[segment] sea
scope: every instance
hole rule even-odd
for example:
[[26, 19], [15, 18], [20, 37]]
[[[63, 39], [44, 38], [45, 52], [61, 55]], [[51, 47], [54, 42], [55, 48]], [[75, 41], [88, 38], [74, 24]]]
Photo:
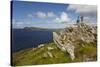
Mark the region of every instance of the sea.
[[13, 53], [16, 52], [20, 51], [21, 50], [29, 48], [38, 47], [38, 45], [52, 42], [53, 40], [53, 36], [52, 32], [54, 31], [48, 30], [32, 30], [18, 29], [12, 29], [11, 34], [11, 48]]

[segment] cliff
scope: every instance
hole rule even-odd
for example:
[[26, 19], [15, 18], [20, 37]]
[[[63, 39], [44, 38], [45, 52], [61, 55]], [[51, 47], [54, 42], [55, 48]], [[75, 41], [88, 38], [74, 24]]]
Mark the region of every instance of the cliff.
[[84, 23], [77, 23], [79, 24], [75, 24], [71, 26], [55, 32], [53, 32], [53, 38], [54, 42], [51, 43], [41, 44], [37, 47], [36, 48], [32, 47], [34, 48], [30, 48], [23, 50], [22, 50], [13, 54], [12, 57], [13, 57], [12, 60], [12, 65], [30, 65], [45, 64], [49, 64], [64, 63], [79, 62], [96, 61], [97, 59], [97, 27], [95, 26], [91, 26]]
[[[75, 48], [77, 48], [78, 43], [81, 47], [86, 47], [85, 43], [96, 43], [97, 41], [97, 30], [96, 26], [91, 26], [87, 25], [84, 23], [79, 23], [77, 24], [76, 24], [72, 26], [69, 27], [57, 32], [53, 32], [53, 39], [58, 48], [62, 50], [63, 51], [67, 51], [70, 55], [70, 56], [73, 61], [75, 57], [75, 52], [74, 54]], [[96, 46], [96, 44], [93, 45]]]

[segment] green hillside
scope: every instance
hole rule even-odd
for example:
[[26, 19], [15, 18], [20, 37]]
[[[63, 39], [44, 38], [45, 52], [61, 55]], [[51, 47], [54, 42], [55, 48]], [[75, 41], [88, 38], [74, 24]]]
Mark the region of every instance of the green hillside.
[[[83, 47], [79, 44], [77, 44], [77, 48], [75, 48], [75, 56], [76, 58], [72, 61], [68, 53], [67, 54], [67, 50], [66, 52], [62, 52], [59, 48], [58, 49], [54, 43], [50, 43], [48, 44], [44, 44], [46, 45], [35, 48], [31, 48], [23, 50], [20, 51], [13, 54], [13, 60], [12, 58], [13, 65], [21, 65], [19, 66], [24, 65], [31, 65], [46, 64], [50, 64], [63, 63], [67, 63], [71, 62], [70, 63], [74, 62], [78, 62], [91, 61], [96, 61], [97, 59], [97, 51], [96, 46], [93, 46], [97, 43], [87, 43], [89, 44], [85, 43], [85, 47]], [[49, 50], [48, 48], [49, 46]]]

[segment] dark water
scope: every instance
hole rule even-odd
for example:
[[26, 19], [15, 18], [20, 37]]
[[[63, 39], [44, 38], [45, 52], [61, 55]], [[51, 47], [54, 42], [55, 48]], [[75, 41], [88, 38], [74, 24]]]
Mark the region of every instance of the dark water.
[[40, 30], [29, 31], [22, 29], [13, 29], [12, 32], [12, 52], [20, 51], [20, 50], [33, 47], [37, 47], [39, 44], [48, 43], [53, 41], [52, 38], [53, 40], [52, 31], [48, 31]]

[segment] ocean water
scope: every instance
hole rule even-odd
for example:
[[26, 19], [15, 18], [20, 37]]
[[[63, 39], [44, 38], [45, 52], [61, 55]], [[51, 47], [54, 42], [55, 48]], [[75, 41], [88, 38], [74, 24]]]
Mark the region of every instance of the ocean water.
[[48, 43], [53, 41], [53, 38], [52, 31], [47, 30], [49, 31], [39, 30], [28, 31], [23, 29], [12, 29], [12, 36], [11, 41], [12, 49], [11, 47], [12, 51], [12, 52], [16, 52], [21, 50], [29, 48], [36, 47], [41, 44]]

